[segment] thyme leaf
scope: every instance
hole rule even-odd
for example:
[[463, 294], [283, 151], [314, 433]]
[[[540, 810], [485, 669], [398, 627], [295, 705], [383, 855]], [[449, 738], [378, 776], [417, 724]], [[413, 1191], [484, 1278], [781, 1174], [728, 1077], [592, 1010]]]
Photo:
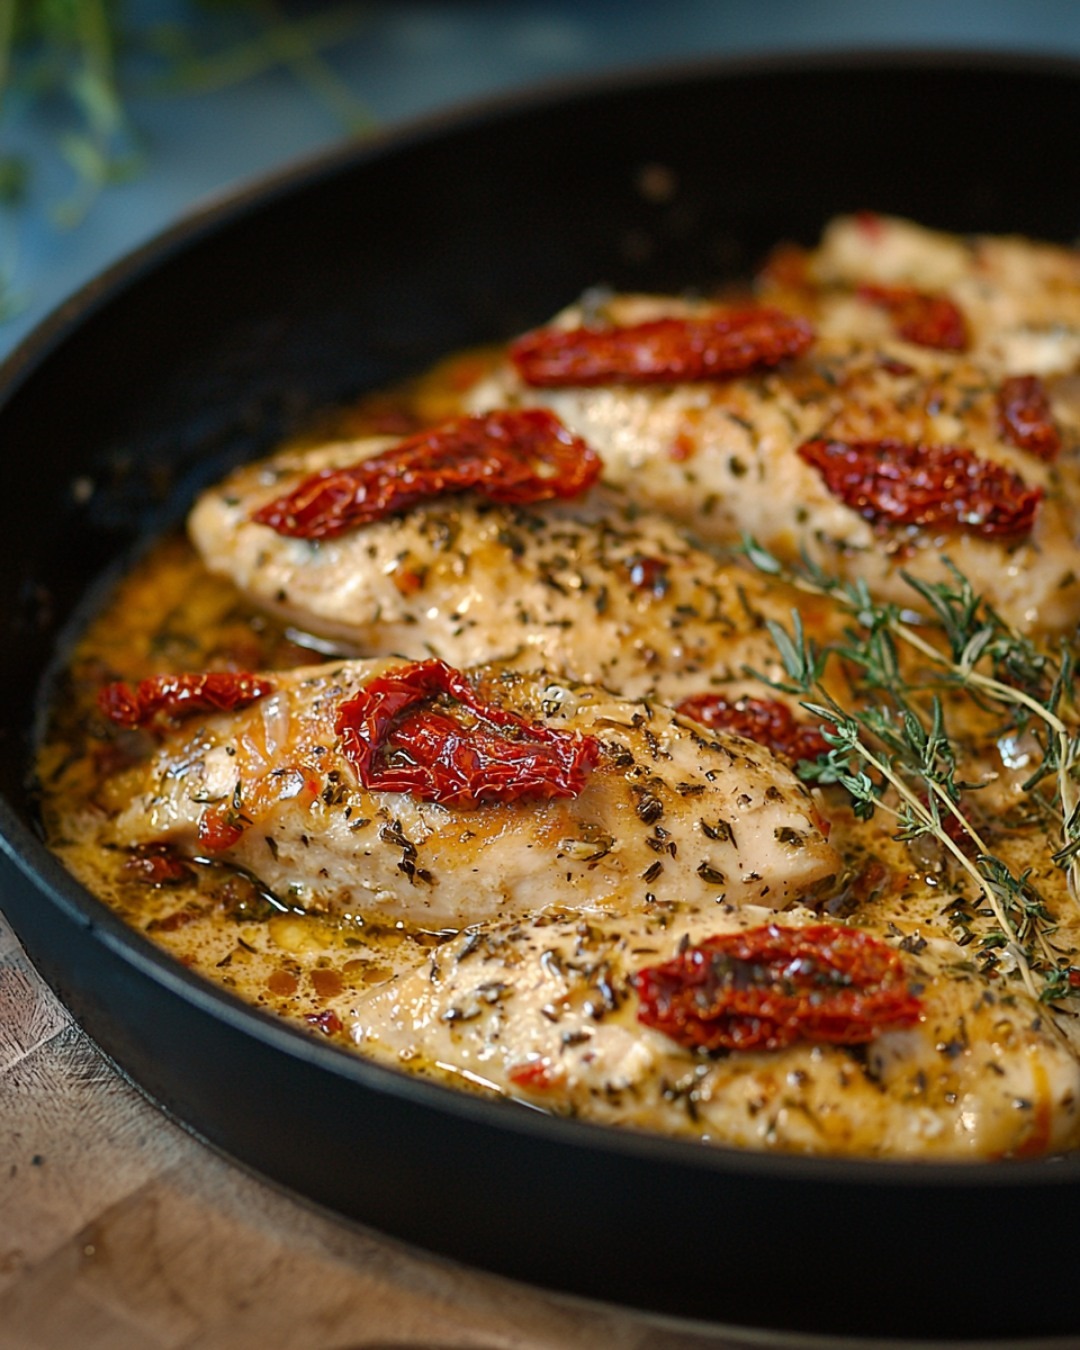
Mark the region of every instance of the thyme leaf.
[[[961, 807], [962, 796], [979, 785], [959, 780], [957, 744], [948, 731], [941, 695], [913, 682], [904, 670], [899, 648], [911, 649], [927, 663], [940, 690], [963, 690], [984, 706], [1004, 712], [1007, 730], [1028, 734], [1037, 751], [1035, 767], [1022, 786], [1054, 822], [1060, 840], [1052, 861], [1066, 871], [1070, 896], [1080, 906], [1080, 734], [1072, 724], [1075, 660], [1065, 641], [1051, 652], [1009, 626], [947, 558], [948, 578], [936, 583], [901, 574], [929, 612], [930, 619], [871, 597], [865, 583], [831, 576], [805, 556], [796, 564], [781, 561], [753, 539], [744, 540], [742, 551], [753, 567], [808, 594], [829, 598], [852, 620], [840, 640], [821, 647], [807, 637], [796, 609], [790, 631], [774, 621], [767, 624], [787, 678], [765, 682], [800, 698], [804, 708], [820, 721], [830, 752], [797, 767], [805, 781], [844, 788], [857, 818], [866, 820], [882, 809], [896, 818], [896, 838], [906, 842], [931, 835], [978, 887], [999, 928], [985, 937], [983, 947], [1007, 949], [1029, 993], [1047, 1000], [1071, 992], [1052, 941], [1054, 918], [1029, 869], [1017, 875], [988, 846]], [[855, 697], [853, 706], [842, 706], [824, 684], [826, 669], [831, 659], [842, 661]], [[1054, 783], [1050, 795], [1039, 789], [1049, 779]]]

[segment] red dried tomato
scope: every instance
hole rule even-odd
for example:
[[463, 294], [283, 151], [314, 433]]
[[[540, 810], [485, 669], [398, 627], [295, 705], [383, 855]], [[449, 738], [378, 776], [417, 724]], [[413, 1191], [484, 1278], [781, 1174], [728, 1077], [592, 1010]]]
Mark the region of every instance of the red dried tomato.
[[205, 806], [199, 818], [197, 836], [202, 849], [210, 853], [224, 852], [236, 844], [249, 826], [267, 816], [280, 802], [291, 801], [299, 805], [313, 801], [323, 786], [321, 778], [311, 766], [280, 764], [259, 777], [238, 780], [231, 794]]
[[200, 815], [197, 827], [197, 839], [202, 849], [209, 853], [220, 853], [232, 848], [241, 838], [250, 821], [233, 803], [219, 802], [207, 806]]
[[914, 344], [941, 350], [965, 351], [969, 344], [969, 335], [966, 320], [960, 308], [951, 300], [944, 296], [927, 293], [910, 286], [863, 284], [856, 290], [859, 297], [888, 311], [897, 335]]
[[421, 502], [448, 494], [476, 491], [500, 503], [521, 504], [578, 496], [598, 481], [602, 467], [600, 457], [580, 438], [569, 431], [555, 415], [544, 409], [497, 410], [484, 415], [458, 418], [405, 439], [396, 446], [347, 467], [323, 470], [305, 479], [290, 492], [255, 511], [250, 519], [287, 536], [315, 539], [335, 537], [349, 529], [406, 512]]
[[630, 582], [637, 589], [661, 599], [670, 589], [670, 563], [662, 558], [650, 556], [636, 556], [627, 562], [627, 569]]
[[819, 470], [829, 491], [868, 520], [885, 524], [949, 528], [985, 536], [1016, 535], [1030, 531], [1043, 489], [1028, 486], [1021, 477], [997, 462], [981, 459], [966, 447], [945, 444], [907, 443], [889, 439], [848, 442], [821, 438], [806, 442], [797, 449], [801, 458]]
[[921, 1002], [909, 986], [902, 960], [886, 943], [858, 929], [825, 923], [798, 928], [771, 924], [739, 932], [711, 937], [682, 951], [670, 961], [640, 970], [633, 978], [640, 1003], [637, 1019], [691, 1049], [718, 1050], [778, 1049], [798, 1039], [846, 1044], [869, 1042], [884, 1030], [912, 1025], [920, 1016]]
[[204, 911], [193, 908], [183, 908], [163, 917], [150, 920], [145, 928], [147, 933], [167, 933], [176, 932], [203, 917]]
[[887, 373], [899, 377], [905, 377], [915, 373], [915, 368], [908, 363], [893, 357], [882, 355], [878, 359], [878, 366]]
[[885, 233], [885, 222], [879, 213], [868, 209], [859, 209], [854, 216], [854, 222], [859, 232], [863, 235], [865, 239], [873, 243], [880, 243]]
[[102, 712], [120, 726], [130, 728], [150, 726], [157, 718], [180, 718], [206, 711], [230, 711], [247, 706], [273, 690], [272, 682], [249, 672], [188, 673], [156, 676], [139, 682], [135, 689], [122, 682], [111, 683], [100, 689], [97, 702]]
[[510, 1068], [508, 1072], [508, 1079], [517, 1086], [526, 1090], [543, 1091], [552, 1089], [565, 1079], [565, 1069], [553, 1064], [547, 1056], [523, 1061]]
[[[961, 802], [957, 805], [962, 819], [957, 817], [943, 802], [938, 802], [938, 811], [942, 832], [954, 843], [970, 853], [977, 850], [976, 840], [972, 835], [968, 809], [966, 803]], [[929, 807], [930, 801], [929, 793], [921, 793], [917, 793], [924, 806]]]
[[542, 387], [598, 385], [611, 382], [654, 383], [731, 378], [745, 373], [774, 366], [807, 350], [816, 335], [809, 323], [771, 307], [754, 307], [717, 313], [708, 317], [686, 318], [669, 317], [626, 326], [539, 329], [511, 343], [510, 358], [526, 384]]
[[464, 675], [440, 660], [432, 659], [400, 667], [370, 681], [364, 689], [341, 705], [335, 728], [361, 785], [368, 790], [408, 792], [425, 800], [470, 809], [489, 803], [578, 796], [599, 756], [599, 742], [592, 736], [581, 736], [527, 721], [515, 713], [481, 701]]
[[124, 873], [156, 887], [177, 885], [190, 879], [192, 875], [191, 868], [179, 858], [166, 852], [156, 851], [135, 852], [124, 864]]
[[775, 754], [795, 764], [802, 760], [815, 760], [819, 755], [828, 753], [831, 748], [818, 727], [796, 718], [791, 709], [779, 701], [747, 697], [730, 700], [720, 693], [708, 692], [689, 696], [678, 704], [677, 711], [711, 729], [727, 730], [763, 745]]
[[1060, 434], [1054, 421], [1048, 396], [1042, 381], [1035, 375], [1009, 377], [1002, 382], [997, 397], [997, 407], [1000, 427], [1006, 440], [1013, 445], [1027, 451], [1050, 463], [1056, 458], [1061, 448]]
[[332, 1009], [327, 1009], [317, 1013], [306, 1014], [304, 1020], [317, 1030], [328, 1036], [339, 1034], [343, 1028], [343, 1024], [338, 1014]]

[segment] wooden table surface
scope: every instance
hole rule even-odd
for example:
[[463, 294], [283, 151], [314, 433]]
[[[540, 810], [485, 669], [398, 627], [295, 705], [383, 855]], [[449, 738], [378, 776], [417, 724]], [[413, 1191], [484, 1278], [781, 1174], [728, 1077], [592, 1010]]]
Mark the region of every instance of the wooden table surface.
[[620, 1311], [586, 1307], [423, 1255], [369, 1231], [340, 1222], [248, 1174], [178, 1127], [128, 1083], [67, 1013], [35, 971], [10, 928], [0, 915], [0, 1350], [391, 1350], [722, 1350], [736, 1343], [726, 1338], [659, 1327]]

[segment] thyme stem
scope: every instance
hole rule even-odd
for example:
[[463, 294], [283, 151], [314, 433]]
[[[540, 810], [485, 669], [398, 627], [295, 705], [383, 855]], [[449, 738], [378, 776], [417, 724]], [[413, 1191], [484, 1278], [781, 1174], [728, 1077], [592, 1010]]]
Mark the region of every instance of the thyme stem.
[[[1058, 662], [1005, 624], [952, 565], [956, 585], [926, 583], [905, 574], [904, 579], [928, 603], [944, 641], [940, 645], [914, 627], [896, 605], [875, 602], [864, 583], [844, 581], [827, 575], [804, 557], [802, 568], [787, 566], [749, 538], [742, 549], [754, 566], [808, 594], [832, 600], [859, 625], [845, 629], [844, 639], [819, 647], [804, 632], [799, 610], [793, 610], [791, 631], [766, 618], [787, 681], [748, 671], [771, 685], [803, 699], [803, 706], [822, 721], [822, 733], [832, 750], [798, 767], [805, 780], [839, 785], [849, 793], [857, 819], [869, 819], [879, 807], [901, 821], [900, 841], [928, 834], [977, 885], [1000, 932], [984, 937], [984, 946], [1006, 948], [1029, 995], [1049, 1001], [1069, 991], [1068, 971], [1050, 940], [1055, 927], [1053, 914], [1034, 883], [1031, 868], [1017, 876], [991, 848], [960, 807], [961, 792], [978, 785], [957, 782], [958, 750], [946, 731], [943, 707], [936, 693], [926, 708], [926, 684], [914, 685], [902, 669], [896, 644], [905, 644], [939, 672], [944, 686], [971, 690], [976, 699], [1013, 709], [1012, 727], [1022, 729], [1034, 720], [1048, 734], [1036, 739], [1043, 753], [1035, 771], [1022, 786], [1042, 809], [1054, 812], [1063, 840], [1052, 860], [1064, 869], [1070, 898], [1077, 905], [1076, 873], [1080, 854], [1080, 809], [1075, 778], [1080, 742], [1059, 711], [1074, 678], [1073, 658], [1064, 643]], [[824, 676], [831, 656], [844, 661], [855, 706], [845, 709], [828, 689]], [[1034, 789], [1051, 773], [1057, 777], [1055, 801]], [[891, 788], [899, 807], [881, 799]], [[991, 664], [991, 671], [975, 669], [980, 660]], [[1045, 982], [1039, 991], [1036, 969]]]
[[903, 574], [905, 581], [930, 604], [954, 649], [951, 657], [913, 628], [892, 605], [875, 604], [865, 589], [825, 575], [805, 559], [802, 569], [784, 565], [754, 540], [746, 538], [742, 550], [754, 566], [808, 594], [833, 600], [856, 617], [862, 626], [875, 633], [883, 628], [944, 673], [954, 685], [976, 689], [994, 702], [1018, 709], [1043, 724], [1053, 739], [1052, 751], [1043, 757], [1055, 773], [1061, 846], [1053, 860], [1065, 869], [1069, 896], [1080, 909], [1080, 792], [1075, 781], [1080, 755], [1080, 740], [1055, 711], [1056, 702], [1064, 697], [1070, 663], [1063, 655], [1049, 701], [976, 668], [976, 662], [986, 656], [997, 638], [1005, 645], [998, 661], [1022, 654], [1031, 664], [1030, 644], [975, 595], [966, 579], [952, 567], [960, 589], [952, 592], [946, 584], [933, 585]]
[[[946, 787], [928, 774], [924, 780], [930, 793], [941, 803], [961, 826], [978, 851], [978, 861], [984, 868], [992, 859], [999, 878], [988, 876], [941, 825], [939, 819], [912, 788], [887, 755], [880, 755], [868, 744], [855, 717], [849, 714], [817, 685], [816, 692], [825, 698], [825, 705], [807, 702], [802, 705], [811, 713], [832, 719], [836, 727], [835, 733], [824, 732], [825, 737], [843, 752], [854, 752], [862, 762], [892, 787], [906, 810], [899, 811], [877, 800], [872, 803], [901, 820], [914, 821], [923, 832], [932, 834], [976, 884], [986, 899], [1006, 939], [1007, 949], [1015, 960], [1022, 980], [1032, 998], [1038, 1000], [1040, 995], [1017, 927], [1003, 902], [999, 887], [1003, 880], [1007, 889], [1019, 891], [1021, 884], [991, 853], [986, 843], [967, 819]], [[842, 773], [837, 777], [857, 800], [867, 801], [863, 786]]]

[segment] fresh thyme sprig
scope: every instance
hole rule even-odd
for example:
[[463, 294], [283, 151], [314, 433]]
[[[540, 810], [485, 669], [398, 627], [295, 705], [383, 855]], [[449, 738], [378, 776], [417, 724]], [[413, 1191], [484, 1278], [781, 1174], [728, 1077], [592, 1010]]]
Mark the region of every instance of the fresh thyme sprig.
[[[934, 723], [929, 731], [909, 708], [892, 725], [880, 706], [850, 712], [837, 703], [820, 683], [820, 653], [809, 651], [798, 629], [797, 610], [794, 637], [772, 620], [768, 624], [789, 680], [766, 682], [803, 697], [803, 706], [823, 723], [822, 734], [832, 749], [813, 763], [803, 761], [799, 771], [806, 780], [839, 785], [849, 793], [856, 818], [867, 820], [881, 809], [899, 822], [897, 837], [908, 842], [925, 834], [934, 836], [983, 892], [1030, 995], [1039, 997], [1017, 917], [1012, 912], [1014, 900], [1021, 894], [1024, 884], [993, 856], [957, 806], [958, 788], [953, 779], [954, 760], [940, 720], [940, 704], [934, 700]], [[942, 819], [942, 810], [961, 824], [978, 850], [974, 861], [955, 840]], [[883, 800], [889, 787], [895, 792], [898, 806]], [[912, 785], [921, 781], [927, 785], [925, 797]]]
[[[903, 579], [930, 609], [930, 625], [895, 604], [874, 600], [863, 580], [849, 580], [830, 575], [804, 556], [798, 564], [782, 562], [752, 538], [743, 542], [743, 552], [754, 567], [807, 593], [830, 598], [855, 618], [861, 632], [848, 632], [849, 643], [836, 645], [837, 654], [861, 668], [865, 683], [902, 697], [906, 686], [895, 650], [897, 641], [920, 654], [933, 667], [942, 685], [964, 689], [983, 701], [1009, 710], [1015, 732], [1031, 731], [1039, 750], [1036, 767], [1022, 786], [1029, 793], [1050, 776], [1056, 781], [1053, 800], [1041, 799], [1055, 817], [1061, 838], [1052, 861], [1066, 869], [1070, 895], [1080, 906], [1080, 729], [1066, 720], [1072, 709], [1075, 659], [1066, 641], [1061, 641], [1055, 654], [1044, 650], [1005, 622], [947, 557], [943, 561], [953, 580], [931, 583], [902, 572]], [[946, 643], [944, 648], [915, 627], [915, 623], [930, 627]]]
[[[1067, 869], [1071, 896], [1080, 903], [1080, 797], [1076, 777], [1080, 764], [1080, 731], [1070, 727], [1061, 713], [1071, 705], [1076, 662], [1068, 643], [1062, 640], [1055, 656], [1038, 648], [1029, 638], [1016, 632], [979, 596], [951, 561], [945, 560], [955, 582], [931, 584], [904, 574], [905, 581], [928, 603], [948, 643], [955, 670], [953, 681], [1013, 710], [1016, 730], [1034, 729], [1041, 749], [1040, 762], [1022, 787], [1029, 792], [1050, 775], [1056, 779], [1056, 804], [1062, 845], [1053, 855], [1053, 862]], [[978, 668], [981, 662], [989, 666], [989, 673]]]
[[[176, 8], [176, 21], [169, 24], [125, 0], [0, 0], [0, 128], [9, 129], [43, 111], [59, 158], [72, 170], [72, 190], [51, 205], [49, 215], [62, 228], [80, 224], [104, 191], [135, 176], [145, 167], [150, 150], [139, 126], [137, 100], [168, 95], [191, 96], [241, 82], [271, 70], [283, 69], [309, 89], [347, 133], [370, 132], [375, 118], [323, 55], [362, 32], [369, 19], [368, 7], [356, 0], [315, 7], [291, 4], [288, 0], [191, 0]], [[39, 166], [27, 153], [0, 148], [0, 204], [12, 221]], [[21, 308], [13, 288], [14, 259], [0, 270], [0, 321]]]
[[165, 69], [146, 83], [132, 85], [134, 92], [188, 96], [215, 91], [249, 80], [277, 68], [284, 68], [297, 78], [336, 117], [343, 129], [355, 135], [372, 131], [375, 125], [374, 114], [322, 56], [324, 51], [356, 37], [363, 29], [369, 16], [368, 7], [354, 0], [334, 5], [324, 4], [307, 13], [292, 16], [279, 0], [234, 0], [226, 7], [249, 18], [249, 30], [232, 34], [231, 39], [202, 51], [186, 25], [159, 25], [148, 34], [148, 42], [165, 62]]
[[[787, 679], [766, 681], [801, 698], [805, 707], [820, 720], [831, 752], [799, 767], [806, 780], [838, 784], [848, 791], [856, 816], [865, 820], [881, 809], [897, 818], [899, 840], [931, 834], [978, 886], [1001, 931], [986, 937], [982, 946], [1007, 948], [1029, 993], [1050, 1000], [1069, 991], [1068, 981], [1051, 941], [1055, 920], [1027, 870], [1017, 876], [989, 847], [960, 806], [961, 794], [978, 786], [958, 781], [956, 749], [946, 729], [943, 707], [936, 693], [922, 711], [912, 700], [913, 687], [902, 673], [896, 643], [908, 644], [930, 662], [941, 685], [969, 689], [983, 702], [1008, 708], [1015, 729], [1038, 728], [1041, 761], [1023, 787], [1030, 792], [1051, 773], [1057, 777], [1056, 816], [1064, 838], [1054, 860], [1068, 869], [1074, 898], [1080, 810], [1075, 799], [1078, 738], [1063, 719], [1064, 705], [1070, 700], [1074, 661], [1065, 645], [1055, 659], [1009, 628], [950, 563], [953, 581], [935, 584], [904, 577], [930, 608], [945, 645], [940, 647], [913, 626], [918, 620], [895, 605], [874, 600], [864, 583], [831, 577], [805, 558], [799, 566], [786, 565], [750, 538], [742, 550], [758, 569], [815, 595], [830, 597], [857, 621], [839, 642], [820, 647], [805, 635], [799, 613], [794, 610], [791, 632], [773, 621], [766, 621]], [[864, 698], [853, 708], [844, 708], [823, 684], [828, 661], [835, 655], [857, 670], [862, 691], [885, 691], [889, 699]], [[1035, 983], [1033, 968], [1044, 978], [1041, 990]]]

